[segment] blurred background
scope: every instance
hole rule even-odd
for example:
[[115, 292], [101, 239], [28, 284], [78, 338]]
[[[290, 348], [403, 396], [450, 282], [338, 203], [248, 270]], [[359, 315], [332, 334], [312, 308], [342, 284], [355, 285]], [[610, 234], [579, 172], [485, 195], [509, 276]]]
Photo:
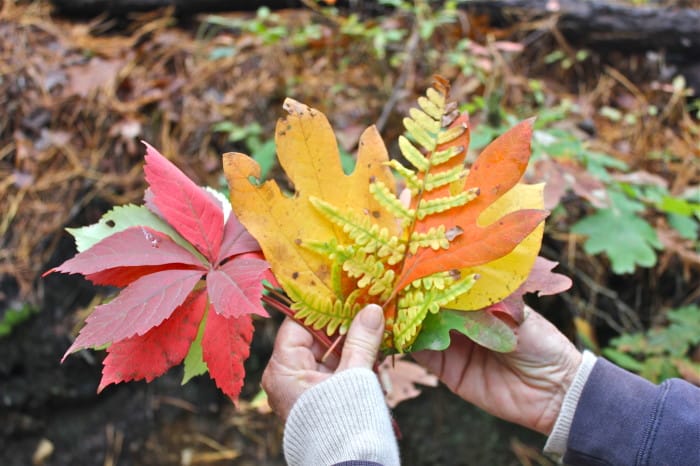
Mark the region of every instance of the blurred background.
[[[113, 205], [143, 201], [142, 140], [150, 142], [198, 183], [225, 190], [220, 154], [233, 150], [251, 154], [264, 168], [267, 176], [289, 186], [275, 161], [274, 126], [287, 95], [325, 112], [335, 129], [344, 164], [351, 168], [361, 130], [375, 123], [394, 155], [402, 118], [438, 73], [452, 82], [452, 98], [471, 114], [472, 155], [519, 120], [537, 115], [527, 182], [546, 181], [547, 224], [542, 254], [560, 264], [556, 270], [573, 278], [573, 289], [562, 295], [529, 301], [582, 348], [588, 348], [653, 381], [680, 376], [700, 386], [700, 120], [700, 1], [633, 0], [355, 1], [95, 0], [3, 1], [0, 14], [0, 465], [281, 465], [281, 424], [255, 397], [281, 316], [258, 321], [241, 404], [235, 408], [205, 375], [181, 387], [182, 368], [175, 368], [154, 382], [113, 385], [96, 396], [104, 353], [83, 351], [58, 364], [87, 313], [115, 290], [96, 288], [77, 276], [39, 275], [75, 254], [73, 241], [63, 228], [92, 224]], [[427, 388], [419, 398], [403, 402], [395, 410], [406, 465], [554, 465], [540, 453], [545, 439], [474, 409], [441, 388]]]

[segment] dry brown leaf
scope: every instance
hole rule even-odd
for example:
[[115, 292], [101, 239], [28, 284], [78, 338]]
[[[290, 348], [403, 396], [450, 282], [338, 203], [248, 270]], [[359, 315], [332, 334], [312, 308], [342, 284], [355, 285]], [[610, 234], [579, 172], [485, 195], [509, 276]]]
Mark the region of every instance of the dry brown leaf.
[[395, 407], [399, 403], [406, 400], [417, 397], [422, 391], [416, 387], [416, 384], [434, 387], [438, 385], [438, 378], [427, 371], [426, 369], [414, 362], [404, 360], [402, 355], [395, 355], [384, 360], [378, 367], [378, 375], [385, 393], [385, 399], [389, 407]]

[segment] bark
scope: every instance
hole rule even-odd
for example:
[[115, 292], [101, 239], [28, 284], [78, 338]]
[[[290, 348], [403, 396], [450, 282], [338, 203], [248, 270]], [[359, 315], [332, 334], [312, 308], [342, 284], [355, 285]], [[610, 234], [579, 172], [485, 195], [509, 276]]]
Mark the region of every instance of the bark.
[[226, 0], [51, 0], [59, 12], [66, 15], [87, 16], [105, 13], [116, 15], [124, 15], [136, 11], [147, 11], [165, 7], [174, 6], [179, 14], [187, 14], [210, 11], [254, 11], [263, 6], [267, 6], [273, 9], [288, 8], [297, 8], [303, 6], [300, 0], [256, 0], [248, 1]]
[[[541, 19], [555, 15], [557, 27], [567, 39], [574, 43], [600, 50], [611, 48], [628, 51], [661, 50], [679, 53], [686, 57], [697, 57], [700, 53], [700, 10], [685, 8], [653, 7], [638, 7], [601, 1], [583, 0], [469, 0], [463, 7], [469, 11], [490, 16], [494, 21], [503, 25], [512, 25], [524, 20]], [[547, 8], [553, 4], [559, 8]]]

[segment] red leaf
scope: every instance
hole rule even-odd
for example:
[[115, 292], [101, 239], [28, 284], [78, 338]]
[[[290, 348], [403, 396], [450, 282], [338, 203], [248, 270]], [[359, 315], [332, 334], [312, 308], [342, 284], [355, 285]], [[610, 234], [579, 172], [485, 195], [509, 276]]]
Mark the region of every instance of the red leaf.
[[172, 226], [186, 239], [196, 247], [212, 263], [217, 259], [220, 248], [224, 230], [223, 211], [220, 204], [208, 193], [202, 188], [198, 186], [175, 166], [150, 145], [146, 144], [147, 148], [146, 161], [144, 171], [152, 193], [152, 201], [168, 223]]
[[260, 299], [262, 292], [262, 280], [269, 266], [264, 260], [251, 258], [235, 258], [216, 270], [209, 273], [206, 280], [209, 296], [216, 312], [227, 317], [240, 317], [246, 314], [256, 314], [268, 317], [267, 313], [262, 306]]
[[467, 205], [467, 208], [460, 212], [460, 219], [459, 224], [475, 224], [481, 212], [513, 187], [521, 178], [527, 166], [530, 156], [530, 143], [532, 135], [534, 119], [528, 119], [513, 127], [493, 141], [484, 149], [470, 169], [465, 185], [465, 190], [477, 186], [480, 191], [479, 196]]
[[565, 275], [552, 272], [552, 270], [558, 263], [541, 257], [537, 257], [531, 271], [526, 280], [519, 288], [506, 298], [500, 302], [488, 307], [486, 310], [495, 314], [504, 314], [513, 319], [515, 323], [520, 324], [524, 318], [524, 309], [525, 305], [522, 298], [525, 293], [536, 293], [541, 296], [558, 294], [567, 290], [571, 287], [572, 283], [571, 279]]
[[112, 286], [123, 288], [141, 277], [161, 271], [174, 269], [183, 270], [195, 270], [200, 267], [188, 266], [184, 266], [181, 264], [169, 264], [165, 265], [126, 267], [118, 267], [90, 274], [84, 276], [91, 281], [95, 285]]
[[231, 212], [225, 227], [221, 248], [217, 262], [220, 263], [226, 259], [236, 255], [261, 250], [258, 243], [239, 221], [233, 212]]
[[153, 328], [143, 335], [129, 338], [113, 344], [107, 349], [108, 355], [103, 361], [102, 379], [98, 388], [98, 392], [102, 391], [108, 384], [144, 379], [148, 382], [161, 375], [170, 368], [180, 363], [188, 353], [191, 343], [196, 336], [206, 305], [206, 293], [198, 291], [190, 294], [185, 302], [174, 310], [171, 316], [158, 326]]
[[250, 315], [245, 315], [239, 318], [227, 318], [215, 312], [208, 313], [202, 342], [203, 358], [207, 365], [210, 375], [220, 389], [236, 403], [243, 385], [245, 373], [244, 362], [249, 355], [251, 342], [254, 329]]
[[204, 266], [196, 257], [173, 241], [165, 234], [144, 226], [135, 226], [108, 236], [90, 248], [51, 270], [66, 273], [79, 273], [87, 275], [118, 267], [131, 266], [148, 266], [172, 264], [184, 264], [196, 266], [204, 270]]
[[561, 293], [569, 289], [572, 285], [572, 281], [568, 276], [552, 272], [553, 268], [557, 266], [559, 262], [551, 261], [543, 257], [537, 257], [529, 276], [516, 292], [527, 293], [533, 293], [537, 292], [538, 296], [546, 296]]
[[549, 212], [541, 210], [525, 209], [510, 213], [485, 228], [475, 226], [468, 234], [463, 234], [454, 239], [450, 249], [436, 252], [431, 249], [422, 249], [416, 255], [407, 257], [402, 277], [397, 284], [397, 288], [401, 289], [416, 279], [423, 277], [438, 270], [458, 269], [476, 266], [504, 256], [510, 252], [546, 218]]
[[171, 315], [174, 309], [182, 304], [203, 274], [201, 270], [166, 270], [139, 278], [125, 289], [112, 302], [97, 307], [86, 320], [86, 324], [63, 358], [77, 349], [115, 343], [135, 335], [142, 335], [161, 323]]

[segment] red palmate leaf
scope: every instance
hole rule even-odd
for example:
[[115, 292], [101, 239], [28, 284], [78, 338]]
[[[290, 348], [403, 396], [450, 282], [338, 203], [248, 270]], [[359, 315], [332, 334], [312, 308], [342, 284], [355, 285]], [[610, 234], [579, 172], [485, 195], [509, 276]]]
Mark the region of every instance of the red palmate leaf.
[[196, 257], [173, 241], [165, 234], [144, 226], [135, 226], [114, 234], [102, 240], [90, 248], [51, 270], [66, 273], [79, 273], [87, 275], [118, 267], [150, 266], [172, 264], [183, 264], [196, 266], [204, 270], [204, 266]]
[[108, 355], [103, 362], [102, 379], [98, 388], [98, 392], [110, 384], [133, 380], [144, 379], [148, 382], [161, 375], [170, 368], [182, 362], [189, 350], [191, 344], [196, 336], [200, 322], [206, 308], [206, 294], [202, 291], [197, 291], [190, 294], [184, 303], [175, 309], [169, 318], [143, 335], [131, 337], [113, 344], [107, 349]]
[[147, 143], [146, 161], [144, 171], [152, 193], [152, 201], [162, 216], [186, 239], [191, 243], [211, 262], [215, 262], [218, 257], [224, 230], [223, 212], [220, 204], [208, 193], [198, 186], [176, 167]]
[[231, 213], [226, 223], [221, 248], [217, 262], [221, 263], [225, 260], [235, 255], [243, 254], [256, 251], [260, 251], [260, 247], [258, 243], [239, 221], [235, 214]]
[[122, 291], [119, 296], [109, 303], [97, 307], [86, 320], [86, 324], [62, 359], [77, 349], [99, 346], [119, 341], [137, 335], [142, 335], [152, 328], [160, 324], [171, 315], [174, 309], [181, 305], [205, 272], [199, 270], [166, 270], [139, 278]]
[[246, 314], [256, 314], [267, 316], [266, 312], [260, 305], [260, 298], [263, 286], [262, 279], [269, 267], [267, 263], [261, 259], [247, 258], [243, 258], [231, 261], [216, 270], [211, 271], [207, 277], [207, 291], [216, 312], [226, 317], [240, 317]]
[[225, 317], [216, 312], [209, 311], [202, 341], [203, 358], [207, 365], [210, 375], [215, 381], [217, 386], [235, 402], [241, 390], [245, 373], [244, 362], [249, 355], [251, 342], [254, 329], [250, 315], [244, 315], [238, 318]]
[[113, 286], [123, 288], [143, 276], [155, 273], [159, 271], [176, 269], [181, 270], [193, 270], [199, 268], [194, 266], [185, 266], [181, 264], [167, 264], [163, 265], [123, 267], [118, 267], [90, 274], [84, 276], [93, 283], [99, 285]]

